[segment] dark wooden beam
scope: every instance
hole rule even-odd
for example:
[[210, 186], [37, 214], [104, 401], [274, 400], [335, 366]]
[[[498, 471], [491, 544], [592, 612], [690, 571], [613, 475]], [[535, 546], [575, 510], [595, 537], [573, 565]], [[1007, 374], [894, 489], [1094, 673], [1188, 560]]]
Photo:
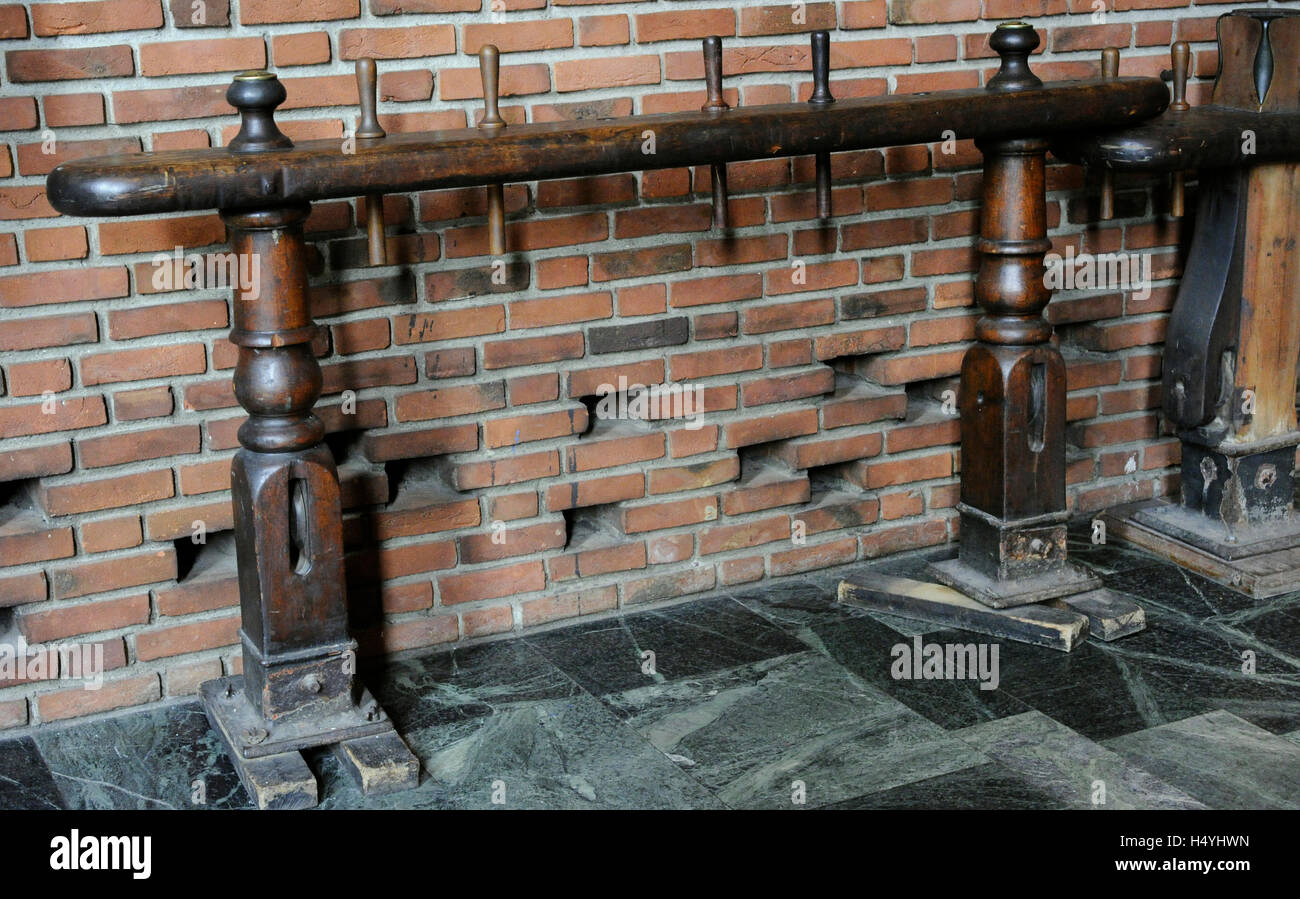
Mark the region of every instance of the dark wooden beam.
[[[1013, 93], [980, 89], [845, 100], [822, 106], [800, 103], [735, 108], [723, 116], [701, 112], [509, 126], [489, 138], [474, 128], [406, 135], [393, 134], [371, 146], [358, 141], [354, 153], [343, 153], [342, 141], [309, 141], [288, 149], [239, 154], [223, 148], [109, 156], [63, 163], [47, 177], [47, 196], [56, 210], [69, 215], [115, 216], [209, 209], [265, 208], [335, 198], [656, 169], [940, 141], [951, 130], [958, 138], [995, 139], [1124, 126], [1152, 117], [1167, 107], [1168, 92], [1157, 78], [1130, 78], [1052, 84]], [[654, 153], [645, 152], [646, 132], [653, 132]]]

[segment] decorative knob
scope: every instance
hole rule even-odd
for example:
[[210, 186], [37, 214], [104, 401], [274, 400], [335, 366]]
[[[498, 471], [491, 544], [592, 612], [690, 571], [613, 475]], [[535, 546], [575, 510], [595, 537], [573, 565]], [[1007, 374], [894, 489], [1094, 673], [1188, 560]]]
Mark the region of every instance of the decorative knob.
[[1028, 61], [1030, 54], [1039, 46], [1040, 40], [1032, 25], [1022, 22], [1009, 22], [998, 25], [990, 37], [990, 45], [1002, 59], [999, 70], [986, 86], [988, 90], [1013, 91], [1040, 87], [1042, 82], [1030, 69]]
[[355, 68], [359, 98], [360, 116], [355, 132], [355, 137], [359, 139], [374, 139], [386, 137], [386, 133], [379, 123], [377, 117], [377, 67], [373, 58], [364, 57], [356, 59]]
[[1190, 48], [1188, 42], [1180, 41], [1173, 44], [1171, 50], [1172, 72], [1172, 88], [1173, 98], [1169, 108], [1175, 111], [1184, 111], [1191, 108], [1186, 99], [1186, 91], [1190, 70]]
[[[1115, 196], [1113, 171], [1105, 167], [1102, 172], [1102, 180], [1100, 202], [1100, 218], [1105, 221], [1113, 220], [1114, 216], [1114, 200]], [[1120, 51], [1116, 48], [1104, 48], [1101, 55], [1101, 74], [1103, 79], [1113, 79], [1118, 77], [1120, 61]]]
[[499, 113], [498, 103], [499, 85], [499, 50], [495, 45], [487, 44], [480, 49], [479, 55], [480, 73], [482, 81], [484, 98], [484, 113], [477, 126], [485, 130], [494, 131], [505, 127], [506, 123]]
[[234, 152], [259, 152], [293, 147], [292, 141], [278, 129], [273, 118], [273, 111], [287, 98], [286, 90], [274, 73], [264, 70], [252, 70], [236, 75], [226, 93], [226, 100], [239, 111], [241, 118], [241, 129], [227, 147]]
[[[808, 102], [816, 107], [827, 106], [834, 102], [829, 85], [829, 49], [830, 37], [829, 32], [823, 30], [811, 33], [811, 64], [813, 79], [813, 92]], [[832, 202], [830, 156], [828, 152], [820, 152], [815, 155], [817, 212], [819, 219], [829, 219], [832, 214]]]
[[834, 102], [829, 85], [829, 73], [830, 69], [829, 56], [830, 35], [827, 30], [811, 32], [811, 66], [814, 86], [809, 102], [813, 104], [828, 104]]
[[[703, 53], [705, 70], [707, 98], [701, 110], [707, 113], [723, 114], [730, 107], [723, 98], [722, 79], [722, 38], [717, 36], [703, 38]], [[728, 227], [726, 163], [714, 163], [711, 167], [712, 200], [713, 227], [724, 228]]]
[[[484, 113], [477, 126], [490, 134], [495, 134], [506, 127], [506, 123], [500, 115], [498, 105], [499, 79], [499, 50], [495, 45], [487, 44], [480, 49], [479, 59], [484, 98]], [[503, 184], [489, 184], [486, 188], [490, 254], [500, 256], [506, 252], [506, 237], [504, 215], [504, 201]]]

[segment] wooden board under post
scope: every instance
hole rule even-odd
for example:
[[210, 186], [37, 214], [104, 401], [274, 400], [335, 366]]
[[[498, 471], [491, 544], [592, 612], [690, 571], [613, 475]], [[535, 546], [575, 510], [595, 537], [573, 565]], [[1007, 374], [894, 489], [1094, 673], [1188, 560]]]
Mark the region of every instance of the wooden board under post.
[[419, 763], [400, 736], [394, 731], [385, 734], [356, 738], [335, 744], [332, 749], [334, 755], [366, 795], [381, 795], [414, 788], [419, 785]]
[[231, 753], [231, 757], [245, 787], [251, 793], [258, 810], [289, 810], [313, 808], [319, 803], [318, 783], [300, 752], [288, 752], [281, 754], [252, 759], [244, 759], [236, 753]]
[[876, 611], [1046, 647], [1068, 652], [1085, 639], [1089, 631], [1089, 619], [1081, 613], [1040, 604], [1022, 606], [1011, 609], [994, 609], [946, 586], [882, 574], [856, 577], [856, 584], [844, 581], [839, 584], [837, 598], [840, 603]]
[[1158, 531], [1134, 519], [1136, 512], [1164, 501], [1154, 500], [1118, 506], [1103, 513], [1098, 517], [1105, 524], [1107, 536], [1127, 542], [1175, 564], [1248, 596], [1263, 599], [1294, 591], [1300, 583], [1300, 547], [1280, 549], [1234, 560], [1223, 559], [1203, 549]]
[[1145, 612], [1137, 602], [1128, 595], [1104, 588], [1049, 601], [1048, 605], [1060, 609], [1079, 613], [1088, 617], [1090, 634], [1104, 641], [1109, 642], [1144, 630], [1146, 626]]
[[224, 744], [227, 756], [231, 761], [244, 787], [259, 810], [288, 810], [313, 808], [319, 803], [319, 784], [300, 751], [290, 751], [253, 758], [246, 758], [209, 707], [206, 711], [210, 723]]

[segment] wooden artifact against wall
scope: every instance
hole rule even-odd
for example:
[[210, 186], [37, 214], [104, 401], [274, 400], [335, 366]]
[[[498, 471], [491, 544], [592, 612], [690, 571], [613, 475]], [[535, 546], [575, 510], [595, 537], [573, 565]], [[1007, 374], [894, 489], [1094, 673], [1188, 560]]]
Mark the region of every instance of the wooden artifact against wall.
[[1160, 118], [1134, 129], [1061, 143], [1060, 154], [1109, 170], [1173, 172], [1173, 215], [1182, 213], [1182, 177], [1188, 170], [1198, 170], [1199, 199], [1194, 236], [1166, 338], [1162, 395], [1165, 418], [1178, 429], [1182, 452], [1182, 491], [1178, 501], [1155, 500], [1117, 509], [1105, 516], [1108, 531], [1242, 592], [1262, 597], [1293, 590], [1300, 571], [1300, 516], [1296, 514], [1294, 468], [1299, 437], [1296, 416], [1297, 361], [1300, 357], [1300, 52], [1300, 11], [1248, 9], [1225, 14], [1218, 22], [1220, 68], [1210, 105], [1191, 109], [1184, 100], [1189, 56], [1186, 44], [1174, 45], [1173, 57], [1174, 104]]
[[[725, 227], [725, 164], [729, 161], [812, 154], [820, 160], [819, 209], [829, 207], [829, 153], [944, 139], [946, 132], [987, 142], [985, 261], [977, 292], [987, 311], [961, 409], [973, 452], [1003, 473], [991, 486], [978, 466], [966, 465], [962, 497], [990, 526], [963, 543], [963, 561], [980, 571], [1039, 569], [1023, 552], [1040, 553], [1043, 565], [1063, 564], [1063, 545], [1055, 536], [1063, 500], [1060, 359], [1046, 342], [1051, 331], [1038, 315], [1048, 296], [1033, 284], [1041, 281], [1044, 138], [1058, 132], [1122, 126], [1158, 115], [1168, 95], [1156, 79], [1111, 79], [1042, 85], [1027, 71], [1027, 56], [1037, 38], [1028, 24], [1001, 25], [994, 40], [1003, 68], [988, 89], [830, 102], [825, 34], [813, 38], [817, 87], [812, 102], [722, 110], [720, 42], [705, 42], [710, 103], [701, 112], [506, 127], [496, 122], [494, 50], [486, 47], [481, 58], [487, 108], [478, 128], [385, 136], [372, 113], [374, 65], [358, 64], [363, 109], [354, 153], [329, 140], [293, 145], [275, 126], [273, 111], [286, 94], [273, 73], [256, 71], [237, 76], [227, 97], [243, 118], [240, 132], [228, 148], [98, 158], [65, 163], [48, 176], [48, 197], [59, 211], [74, 215], [125, 215], [218, 208], [237, 252], [252, 254], [260, 267], [261, 293], [235, 296], [236, 396], [249, 415], [232, 472], [242, 611], [244, 676], [209, 682], [203, 689], [206, 709], [260, 806], [315, 803], [317, 788], [298, 751], [330, 745], [369, 793], [415, 784], [415, 761], [358, 679], [346, 623], [337, 475], [312, 407], [321, 389], [321, 374], [309, 347], [316, 332], [307, 304], [302, 225], [312, 201], [364, 195], [372, 260], [383, 260], [382, 195], [433, 188], [479, 186], [496, 192], [506, 182], [694, 165], [713, 165], [715, 221]], [[1035, 533], [1008, 530], [1002, 520], [1021, 524], [1027, 515], [1051, 542], [1046, 552], [1031, 546]], [[505, 249], [504, 215], [491, 216], [494, 254]], [[1038, 456], [1025, 456], [1024, 435], [1040, 434]], [[655, 132], [656, 154], [641, 151], [647, 128]], [[1032, 473], [1015, 469], [1032, 460]], [[1080, 589], [1092, 582], [1074, 575]]]
[[[1144, 628], [1144, 614], [1133, 599], [1101, 587], [1100, 579], [1068, 561], [1065, 485], [1065, 364], [1042, 314], [1052, 295], [1046, 279], [1045, 255], [1052, 247], [1047, 235], [1045, 171], [1048, 142], [1043, 136], [977, 141], [985, 157], [979, 250], [981, 261], [975, 284], [975, 298], [985, 313], [976, 326], [976, 341], [963, 358], [960, 388], [962, 470], [960, 503], [961, 531], [958, 558], [931, 564], [930, 573], [946, 587], [888, 578], [862, 576], [840, 586], [840, 601], [902, 615], [915, 606], [927, 619], [1069, 651], [1091, 630], [1103, 639], [1115, 639]], [[1042, 83], [1031, 71], [1027, 59], [1040, 40], [1032, 28], [1014, 24], [999, 27], [990, 42], [1003, 59], [999, 73], [989, 81], [986, 91], [1012, 93], [1036, 90]], [[1005, 613], [971, 616], [971, 600]]]

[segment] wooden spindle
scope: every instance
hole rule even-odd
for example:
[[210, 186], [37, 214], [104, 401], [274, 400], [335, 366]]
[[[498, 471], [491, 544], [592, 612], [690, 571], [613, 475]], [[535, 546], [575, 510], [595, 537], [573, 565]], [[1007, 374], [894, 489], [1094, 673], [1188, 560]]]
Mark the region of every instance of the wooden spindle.
[[[354, 136], [359, 141], [373, 141], [385, 138], [387, 134], [377, 121], [377, 66], [372, 58], [364, 57], [356, 59], [355, 70], [358, 88], [360, 114]], [[370, 265], [387, 265], [387, 257], [383, 201], [382, 195], [374, 194], [365, 197], [368, 256]]]
[[[233, 253], [257, 267], [257, 279], [236, 285], [230, 342], [238, 349], [232, 393], [249, 416], [236, 432], [241, 448], [232, 460], [231, 481], [234, 537], [240, 575], [242, 674], [209, 681], [200, 687], [205, 709], [249, 793], [259, 808], [305, 808], [318, 803], [319, 786], [299, 750], [332, 746], [341, 765], [369, 792], [402, 790], [418, 785], [418, 763], [355, 673], [356, 641], [350, 637], [344, 576], [340, 489], [334, 457], [324, 439], [326, 427], [312, 411], [322, 389], [322, 374], [312, 346], [322, 330], [312, 319], [304, 227], [311, 205], [267, 202], [265, 206], [221, 210]], [[241, 130], [230, 151], [251, 161], [265, 150], [293, 147], [274, 125], [273, 110], [286, 98], [284, 87], [269, 73], [244, 73], [226, 95], [241, 114]]]
[[[1172, 72], [1172, 101], [1169, 108], [1172, 111], [1185, 111], [1191, 108], [1186, 99], [1186, 91], [1190, 68], [1190, 48], [1188, 42], [1180, 41], [1173, 44], [1171, 50]], [[1185, 213], [1185, 176], [1182, 171], [1172, 172], [1170, 203], [1170, 216], [1176, 218], [1182, 218]]]
[[[479, 129], [495, 134], [507, 126], [499, 111], [498, 103], [499, 89], [499, 50], [495, 45], [487, 44], [480, 49], [479, 56], [484, 98], [484, 112], [478, 124]], [[503, 255], [506, 251], [505, 214], [503, 184], [497, 183], [486, 186], [490, 254], [494, 256]]]
[[[828, 31], [816, 31], [811, 34], [811, 64], [813, 79], [813, 92], [808, 102], [815, 106], [826, 106], [834, 102], [829, 85], [829, 48], [830, 36]], [[815, 154], [817, 211], [818, 217], [824, 220], [832, 216], [832, 200], [830, 154], [826, 151]]]
[[[1108, 221], [1114, 219], [1114, 204], [1115, 198], [1114, 173], [1107, 167], [1102, 172], [1100, 211], [1100, 216], [1102, 220]], [[1101, 73], [1103, 78], [1110, 79], [1118, 77], [1120, 58], [1120, 51], [1116, 48], [1106, 48], [1102, 50], [1101, 63]]]
[[[719, 36], [711, 36], [703, 39], [703, 51], [706, 79], [707, 100], [701, 109], [707, 113], [722, 114], [730, 108], [723, 98], [722, 79], [722, 42]], [[711, 169], [713, 226], [720, 228], [728, 228], [726, 168], [726, 163], [713, 163]]]

